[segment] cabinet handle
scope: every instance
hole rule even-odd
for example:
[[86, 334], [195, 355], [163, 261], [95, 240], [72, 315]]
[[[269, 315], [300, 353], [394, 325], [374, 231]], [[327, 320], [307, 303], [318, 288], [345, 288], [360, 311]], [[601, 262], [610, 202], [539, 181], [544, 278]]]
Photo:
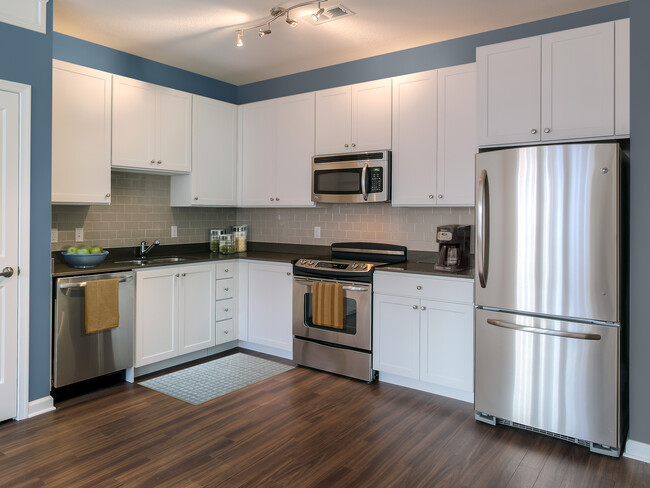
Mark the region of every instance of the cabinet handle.
[[197, 201], [198, 201], [199, 198], [198, 197], [194, 197], [194, 200]]
[[422, 290], [422, 286], [419, 285], [417, 286], [416, 287], [417, 290]]
[[186, 273], [182, 273], [181, 277], [182, 276], [185, 277], [186, 275]]
[[155, 160], [151, 160], [150, 163], [150, 164], [154, 165], [152, 164], [155, 164]]
[[438, 194], [438, 199], [443, 199], [444, 197], [444, 195], [442, 194]]
[[157, 162], [157, 165], [161, 165], [162, 163], [161, 159], [160, 161], [159, 159]]
[[345, 145], [344, 143], [344, 147], [347, 148], [349, 147], [349, 144], [346, 143]]
[[429, 194], [429, 199], [434, 199], [435, 198], [433, 194]]
[[106, 195], [105, 195], [107, 198], [111, 196], [111, 194], [110, 193], [106, 193]]
[[356, 145], [355, 143], [352, 143], [352, 146], [353, 148], [357, 146]]
[[537, 129], [531, 129], [531, 134], [535, 134], [537, 133]]
[[418, 308], [418, 305], [414, 305], [411, 307], [415, 310], [419, 309]]
[[426, 310], [426, 308], [427, 307], [423, 306], [420, 308], [422, 311]]
[[549, 128], [545, 128], [544, 131], [544, 133], [550, 133], [551, 131], [551, 129]]

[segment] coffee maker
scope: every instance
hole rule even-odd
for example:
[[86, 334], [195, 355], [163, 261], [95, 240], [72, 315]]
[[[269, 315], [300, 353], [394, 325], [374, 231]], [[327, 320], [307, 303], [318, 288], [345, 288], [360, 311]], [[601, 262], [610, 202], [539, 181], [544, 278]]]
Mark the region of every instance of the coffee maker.
[[467, 225], [445, 225], [437, 227], [436, 240], [439, 245], [438, 259], [433, 269], [451, 272], [456, 272], [465, 270], [469, 268], [470, 240], [471, 230], [471, 226]]

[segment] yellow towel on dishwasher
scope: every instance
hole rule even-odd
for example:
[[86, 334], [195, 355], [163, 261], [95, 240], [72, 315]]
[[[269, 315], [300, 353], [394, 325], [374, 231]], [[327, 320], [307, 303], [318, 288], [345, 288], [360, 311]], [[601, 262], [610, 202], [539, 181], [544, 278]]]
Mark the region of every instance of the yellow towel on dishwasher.
[[88, 281], [85, 286], [85, 333], [90, 334], [119, 327], [119, 278], [93, 281]]
[[344, 298], [343, 285], [335, 283], [314, 282], [312, 291], [313, 299], [312, 321], [314, 325], [325, 326], [340, 329], [344, 328]]

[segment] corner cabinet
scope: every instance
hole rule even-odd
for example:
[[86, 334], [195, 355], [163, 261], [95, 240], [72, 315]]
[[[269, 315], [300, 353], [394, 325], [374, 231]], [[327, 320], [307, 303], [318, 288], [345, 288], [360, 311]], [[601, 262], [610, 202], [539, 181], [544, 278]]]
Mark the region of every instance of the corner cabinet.
[[473, 284], [471, 280], [463, 279], [377, 271], [374, 278], [373, 368], [378, 371], [380, 381], [398, 384], [466, 401], [473, 401], [474, 328], [473, 311]]
[[476, 128], [477, 113], [476, 104], [476, 64], [463, 65], [402, 76], [393, 79], [393, 205], [416, 206], [442, 205], [447, 206], [474, 206], [474, 158], [477, 151]]
[[136, 272], [135, 366], [139, 367], [188, 353], [208, 348], [215, 345], [215, 264], [198, 264], [189, 266], [164, 267]]
[[237, 170], [237, 106], [232, 104], [204, 97], [192, 95], [192, 174], [171, 176], [170, 203], [172, 207], [177, 206], [235, 206], [237, 202], [236, 182]]
[[56, 60], [53, 60], [52, 91], [52, 204], [107, 205], [111, 203], [111, 96], [112, 74]]
[[241, 191], [240, 206], [269, 207], [290, 207], [313, 206], [311, 199], [311, 160], [313, 156], [314, 128], [314, 93], [303, 94], [243, 105], [240, 109], [240, 125]]
[[391, 79], [383, 79], [375, 81], [323, 90], [316, 93], [316, 123], [315, 154], [319, 155], [324, 154], [391, 149]]
[[192, 94], [114, 75], [113, 80], [113, 112], [112, 167], [116, 169], [162, 173], [190, 173], [191, 166]]
[[479, 100], [479, 144], [483, 146], [574, 139], [605, 138], [614, 136], [615, 104], [625, 104], [624, 95], [615, 91], [615, 22], [600, 24], [477, 48]]

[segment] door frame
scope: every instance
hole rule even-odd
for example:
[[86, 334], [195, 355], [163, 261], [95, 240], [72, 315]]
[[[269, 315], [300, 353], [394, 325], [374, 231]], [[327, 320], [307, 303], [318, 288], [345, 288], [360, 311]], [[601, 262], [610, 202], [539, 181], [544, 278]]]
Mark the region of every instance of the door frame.
[[19, 94], [19, 115], [20, 119], [19, 132], [19, 223], [18, 270], [17, 276], [18, 282], [18, 391], [17, 420], [28, 418], [29, 391], [29, 291], [30, 265], [30, 209], [31, 135], [31, 86], [24, 84], [4, 80], [0, 80], [0, 90]]

